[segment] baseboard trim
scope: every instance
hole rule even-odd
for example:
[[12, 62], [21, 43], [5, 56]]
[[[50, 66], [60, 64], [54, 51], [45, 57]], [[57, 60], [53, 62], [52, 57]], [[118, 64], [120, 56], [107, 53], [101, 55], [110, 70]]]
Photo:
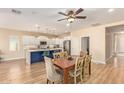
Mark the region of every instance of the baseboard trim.
[[106, 64], [106, 62], [105, 61], [93, 60], [92, 61], [93, 63], [102, 64]]
[[14, 60], [25, 59], [24, 57], [19, 57], [15, 58], [7, 58], [2, 60], [0, 60], [4, 62], [5, 61], [10, 61]]
[[124, 53], [119, 53], [117, 54], [115, 55], [117, 56], [124, 56]]
[[106, 59], [106, 62], [110, 60], [113, 56], [114, 55], [110, 56], [110, 57]]

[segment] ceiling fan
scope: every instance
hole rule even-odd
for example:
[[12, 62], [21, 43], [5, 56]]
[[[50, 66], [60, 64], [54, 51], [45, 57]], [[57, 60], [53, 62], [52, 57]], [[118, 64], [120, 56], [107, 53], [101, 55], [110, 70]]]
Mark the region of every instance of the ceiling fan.
[[59, 12], [57, 13], [65, 16], [67, 17], [65, 18], [57, 20], [60, 21], [66, 20], [70, 22], [68, 23], [74, 23], [72, 22], [76, 19], [86, 19], [86, 16], [76, 16], [83, 11], [85, 10], [81, 8], [80, 7], [77, 11], [73, 11], [73, 10], [68, 11], [68, 13], [67, 14], [62, 12]]

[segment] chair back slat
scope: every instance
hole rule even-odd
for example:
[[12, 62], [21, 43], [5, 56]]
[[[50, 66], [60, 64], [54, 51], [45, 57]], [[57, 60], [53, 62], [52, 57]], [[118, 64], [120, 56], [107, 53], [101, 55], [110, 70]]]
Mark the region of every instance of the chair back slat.
[[76, 72], [82, 70], [83, 62], [84, 59], [79, 57], [77, 57], [76, 60], [75, 66], [75, 70]]
[[90, 55], [86, 55], [84, 62], [84, 66], [88, 66], [91, 62], [92, 56]]
[[58, 53], [54, 53], [53, 55], [54, 59], [57, 59], [61, 58], [61, 55], [59, 51]]
[[65, 58], [69, 57], [68, 56], [68, 54], [65, 50], [64, 52], [58, 52], [53, 54], [54, 59]]

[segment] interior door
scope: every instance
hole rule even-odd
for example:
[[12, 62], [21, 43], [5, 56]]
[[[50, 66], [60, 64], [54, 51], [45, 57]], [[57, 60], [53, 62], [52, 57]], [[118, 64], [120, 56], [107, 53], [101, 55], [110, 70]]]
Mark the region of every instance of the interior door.
[[89, 39], [91, 38], [87, 37], [81, 37], [81, 51], [87, 52], [89, 55], [90, 50], [89, 52], [89, 45], [90, 47], [89, 43]]
[[65, 40], [63, 43], [64, 47], [63, 45], [64, 49], [64, 51], [67, 51], [70, 56], [71, 52], [71, 41], [69, 40]]
[[115, 48], [117, 54], [118, 53], [124, 53], [124, 42], [123, 44], [124, 40], [124, 34], [119, 34], [117, 35], [116, 36], [116, 42], [115, 40], [116, 46], [115, 44], [116, 48], [115, 46], [116, 50]]

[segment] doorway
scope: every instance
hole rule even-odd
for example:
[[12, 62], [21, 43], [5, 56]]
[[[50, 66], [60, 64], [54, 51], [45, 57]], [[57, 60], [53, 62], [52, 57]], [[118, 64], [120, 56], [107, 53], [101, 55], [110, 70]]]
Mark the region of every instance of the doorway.
[[115, 40], [114, 38], [115, 41], [114, 42], [114, 53], [117, 55], [124, 55], [124, 42], [123, 44], [124, 38], [124, 33], [120, 32], [122, 33], [116, 33], [114, 36]]
[[63, 44], [64, 51], [68, 51], [67, 52], [70, 56], [71, 52], [71, 40], [65, 40], [63, 43]]
[[106, 29], [106, 60], [110, 59], [111, 57], [120, 56], [124, 56], [124, 42], [123, 44], [124, 38], [124, 25], [116, 25], [118, 26], [114, 26], [108, 27]]
[[90, 50], [89, 52], [90, 44], [89, 45], [90, 38], [88, 37], [81, 37], [81, 51], [86, 52], [89, 56]]

